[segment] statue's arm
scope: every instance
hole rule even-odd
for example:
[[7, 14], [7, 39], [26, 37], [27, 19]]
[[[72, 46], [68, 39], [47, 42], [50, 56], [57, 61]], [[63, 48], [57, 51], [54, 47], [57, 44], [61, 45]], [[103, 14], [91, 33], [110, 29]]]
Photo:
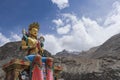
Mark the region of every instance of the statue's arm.
[[40, 43], [39, 46], [39, 53], [42, 57], [44, 55], [43, 51], [44, 52], [43, 46], [42, 48]]
[[20, 47], [24, 50], [27, 49], [31, 49], [36, 48], [36, 45], [30, 46], [32, 45], [27, 44], [25, 40], [22, 40], [22, 47]]
[[26, 46], [26, 41], [22, 40], [22, 44], [21, 48], [24, 50], [29, 48], [27, 44]]

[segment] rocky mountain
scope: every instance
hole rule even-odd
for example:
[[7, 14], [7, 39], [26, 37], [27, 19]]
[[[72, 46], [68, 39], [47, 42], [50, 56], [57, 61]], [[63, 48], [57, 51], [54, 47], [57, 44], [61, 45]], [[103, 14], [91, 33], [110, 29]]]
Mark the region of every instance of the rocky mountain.
[[56, 56], [63, 57], [78, 57], [91, 58], [92, 55], [93, 57], [94, 52], [100, 47], [98, 46], [96, 47], [90, 48], [89, 50], [85, 51], [78, 52], [76, 51], [68, 51], [64, 49], [63, 51], [56, 53], [56, 55], [54, 56], [58, 57]]
[[75, 52], [68, 51], [64, 49], [63, 51], [56, 53], [56, 55], [54, 56], [58, 57], [56, 56], [61, 57], [65, 57], [72, 56], [73, 58], [73, 56], [77, 57], [80, 52], [77, 52], [73, 51]]
[[[100, 46], [89, 49], [91, 50], [80, 52], [80, 54], [76, 56], [70, 56], [64, 57], [60, 56], [59, 59], [61, 61], [61, 65], [64, 67], [64, 71], [62, 75], [62, 77], [66, 80], [120, 80], [120, 34], [118, 34], [112, 37], [103, 44]], [[61, 54], [62, 56], [62, 53]]]
[[90, 48], [89, 50], [80, 52], [79, 55], [80, 56], [86, 58], [91, 58], [91, 56], [93, 56], [95, 51], [100, 47], [98, 46], [96, 47]]
[[109, 58], [120, 59], [120, 34], [118, 34], [112, 37], [108, 40], [95, 51], [91, 57], [92, 58]]
[[[53, 56], [54, 57], [54, 61], [55, 65], [61, 65], [63, 68], [63, 70], [61, 74], [61, 78], [63, 78], [65, 80], [120, 80], [120, 34], [118, 34], [112, 37], [103, 44], [100, 46], [92, 48], [91, 49], [87, 51], [77, 52], [70, 52], [66, 50], [64, 50], [60, 52]], [[11, 42], [4, 45], [5, 46], [0, 47], [0, 66], [1, 66], [5, 63], [7, 63], [10, 59], [15, 58], [19, 58], [23, 59], [24, 55], [25, 57], [26, 52], [19, 49], [20, 45], [20, 42]], [[46, 57], [47, 56], [51, 56], [49, 52], [45, 50]], [[1, 76], [4, 76], [4, 72], [0, 69], [1, 70], [0, 73]]]

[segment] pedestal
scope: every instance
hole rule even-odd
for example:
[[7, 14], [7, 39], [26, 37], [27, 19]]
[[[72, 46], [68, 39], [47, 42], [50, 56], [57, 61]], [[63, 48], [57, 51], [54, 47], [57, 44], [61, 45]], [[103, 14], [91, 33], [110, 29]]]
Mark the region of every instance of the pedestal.
[[28, 61], [24, 61], [19, 59], [12, 59], [10, 62], [4, 65], [3, 64], [3, 69], [6, 73], [6, 75], [5, 80], [19, 80], [19, 73], [23, 70], [28, 68], [30, 64]]
[[54, 66], [54, 76], [55, 80], [57, 80], [61, 77], [58, 76], [60, 76], [60, 72], [64, 69], [60, 66]]
[[[6, 75], [5, 80], [22, 80], [18, 78], [20, 77], [19, 76], [20, 72], [26, 69], [29, 69], [30, 63], [29, 61], [25, 61], [18, 59], [12, 59], [11, 61], [4, 65], [3, 64], [3, 68], [1, 68], [5, 71]], [[63, 70], [62, 67], [58, 66], [54, 66], [54, 74], [55, 80], [58, 80], [59, 78], [60, 72]]]

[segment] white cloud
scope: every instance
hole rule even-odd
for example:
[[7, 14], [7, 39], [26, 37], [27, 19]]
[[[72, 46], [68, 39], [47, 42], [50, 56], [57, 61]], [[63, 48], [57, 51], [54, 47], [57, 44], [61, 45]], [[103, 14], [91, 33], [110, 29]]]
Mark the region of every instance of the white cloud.
[[20, 35], [16, 34], [12, 32], [11, 33], [10, 40], [13, 41], [20, 41], [21, 39]]
[[9, 41], [11, 40], [6, 37], [1, 33], [0, 34], [0, 46], [1, 46], [6, 43], [9, 42], [11, 42]]
[[[52, 53], [53, 54], [54, 54], [59, 51], [62, 50], [62, 46], [61, 48], [60, 43], [59, 39], [58, 39], [52, 35], [46, 35], [44, 36], [45, 38], [45, 49], [46, 49]], [[57, 44], [56, 45], [56, 43], [57, 43]]]
[[69, 24], [67, 25], [66, 26], [57, 28], [57, 33], [60, 34], [67, 34], [70, 30], [71, 26]]
[[104, 24], [105, 26], [115, 24], [120, 20], [120, 3], [116, 1], [117, 2], [113, 3], [113, 6], [114, 10], [112, 11], [111, 12], [107, 17], [107, 18]]
[[[80, 18], [73, 14], [68, 14], [70, 13], [64, 14], [63, 13], [62, 18], [58, 19], [62, 21], [64, 25], [72, 25], [70, 32], [68, 29], [69, 33], [70, 34], [64, 34], [61, 36], [62, 37], [57, 37], [53, 35], [44, 35], [48, 37], [46, 37], [47, 42], [46, 40], [46, 47], [47, 45], [46, 49], [47, 49], [54, 54], [57, 52], [58, 52], [64, 49], [70, 50], [74, 50], [78, 51], [87, 50], [92, 47], [100, 45], [103, 43], [112, 36], [118, 33], [120, 33], [120, 21], [119, 23], [120, 17], [120, 4], [119, 2], [115, 2], [113, 5], [113, 10], [111, 10], [111, 14], [110, 12], [104, 21], [102, 26], [99, 25], [98, 22], [89, 18], [84, 17]], [[62, 32], [61, 30], [58, 34]], [[63, 28], [65, 27], [60, 28], [63, 29], [65, 29]], [[64, 31], [64, 30], [63, 31], [63, 33], [65, 32]]]
[[59, 27], [64, 25], [62, 20], [60, 19], [56, 20], [51, 21], [56, 24], [58, 28]]
[[20, 41], [21, 39], [21, 37], [19, 35], [12, 32], [10, 36], [8, 37], [7, 37], [1, 33], [0, 34], [0, 46], [1, 46], [8, 42], [15, 41]]
[[69, 0], [51, 0], [52, 2], [52, 3], [56, 4], [59, 9], [63, 9], [67, 7], [69, 7]]
[[77, 20], [77, 16], [75, 16], [75, 14], [64, 13], [63, 15], [62, 13], [62, 15], [66, 21], [64, 22], [72, 22], [70, 23], [75, 24], [76, 23], [78, 19]]

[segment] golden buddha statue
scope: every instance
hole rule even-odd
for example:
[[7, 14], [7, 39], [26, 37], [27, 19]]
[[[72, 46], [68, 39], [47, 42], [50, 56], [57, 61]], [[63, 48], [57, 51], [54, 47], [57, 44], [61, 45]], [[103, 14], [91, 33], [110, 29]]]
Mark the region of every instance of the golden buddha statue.
[[[31, 77], [32, 80], [44, 80], [45, 77], [46, 79], [47, 80], [53, 80], [53, 73], [52, 69], [53, 65], [53, 59], [49, 57], [42, 57], [44, 49], [43, 48], [44, 44], [43, 43], [45, 40], [43, 36], [42, 36], [38, 39], [37, 37], [39, 29], [39, 24], [37, 23], [33, 23], [29, 25], [28, 34], [24, 29], [23, 32], [22, 44], [21, 49], [23, 50], [27, 50], [28, 52], [27, 56], [25, 56], [26, 59], [31, 62], [32, 70], [30, 70], [32, 74]], [[42, 74], [44, 74], [43, 70], [44, 72], [43, 67], [43, 63], [45, 63], [47, 74], [45, 72], [45, 75]]]
[[29, 32], [27, 34], [24, 30], [24, 34], [23, 32], [24, 36], [22, 40], [22, 49], [26, 50], [27, 48], [28, 52], [28, 56], [29, 54], [33, 54], [37, 55], [39, 51], [40, 52], [43, 52], [43, 48], [40, 47], [42, 46], [40, 46], [38, 41], [37, 38], [38, 33], [39, 29], [39, 24], [37, 23], [33, 23], [29, 25], [29, 30], [28, 28]]

